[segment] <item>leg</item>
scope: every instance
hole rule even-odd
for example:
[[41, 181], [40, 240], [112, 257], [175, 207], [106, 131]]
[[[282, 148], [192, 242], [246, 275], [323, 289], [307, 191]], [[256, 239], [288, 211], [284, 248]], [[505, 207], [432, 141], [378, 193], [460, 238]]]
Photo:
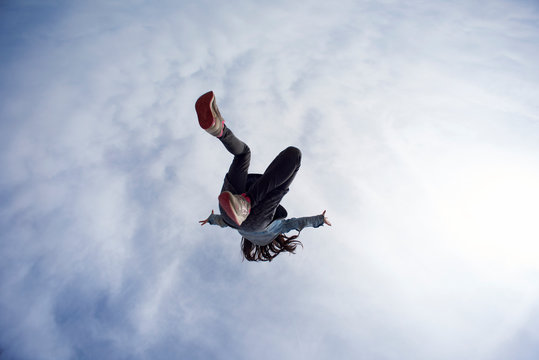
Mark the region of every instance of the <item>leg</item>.
[[229, 152], [234, 155], [234, 158], [228, 172], [225, 177], [224, 183], [221, 192], [225, 191], [229, 191], [235, 194], [240, 194], [246, 192], [246, 184], [251, 155], [250, 149], [245, 143], [238, 139], [230, 129], [225, 125], [222, 136], [218, 138]]
[[195, 104], [195, 109], [197, 113], [199, 124], [202, 128], [212, 135], [218, 138], [229, 152], [234, 155], [234, 159], [225, 177], [221, 192], [219, 196], [219, 206], [224, 220], [232, 226], [232, 223], [241, 224], [249, 214], [250, 206], [248, 200], [239, 195], [245, 192], [250, 161], [250, 151], [249, 147], [235, 136], [232, 131], [224, 125], [224, 121], [218, 109], [213, 92], [209, 91], [198, 98]]
[[245, 191], [247, 175], [250, 161], [250, 150], [247, 145], [237, 138], [230, 129], [225, 126], [224, 122], [216, 103], [213, 91], [209, 91], [198, 98], [195, 104], [199, 125], [209, 133], [219, 139], [230, 153], [234, 155], [234, 159], [228, 173], [225, 178], [223, 189], [231, 192], [235, 194], [241, 193]]
[[[251, 187], [247, 192], [247, 196], [251, 199], [251, 205], [253, 208], [260, 204], [262, 204], [264, 199], [270, 194], [281, 193], [279, 200], [285, 195], [296, 174], [300, 167], [301, 161], [301, 151], [294, 147], [289, 147], [284, 150], [273, 160], [264, 173]], [[273, 205], [278, 206], [278, 203]]]
[[[282, 199], [289, 190], [288, 189], [275, 189], [266, 195], [266, 197], [259, 202], [256, 207], [252, 207], [249, 215], [241, 225], [242, 229], [250, 231], [259, 231], [265, 228], [274, 220], [276, 211], [279, 206]], [[284, 212], [284, 216], [286, 216], [286, 211], [283, 207]]]
[[300, 166], [301, 160], [301, 154], [300, 150], [294, 147], [289, 147], [280, 153], [273, 161], [266, 170], [264, 174], [250, 187], [247, 193], [251, 200], [251, 212], [245, 221], [242, 223], [241, 228], [252, 231], [258, 231], [263, 229], [273, 221], [277, 209], [282, 199], [288, 192], [291, 184]]

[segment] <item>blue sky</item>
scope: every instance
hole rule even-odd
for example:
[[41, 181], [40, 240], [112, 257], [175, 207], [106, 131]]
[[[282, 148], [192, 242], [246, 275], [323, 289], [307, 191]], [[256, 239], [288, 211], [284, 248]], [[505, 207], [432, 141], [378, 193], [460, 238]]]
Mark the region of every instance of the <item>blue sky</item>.
[[[306, 2], [208, 1], [119, 2], [5, 1], [0, 4], [0, 249], [0, 346], [2, 359], [269, 359], [533, 359], [538, 356], [539, 272], [538, 253], [539, 175], [539, 8], [535, 2], [513, 1], [379, 1]], [[296, 145], [303, 151], [302, 167], [283, 203], [292, 217], [314, 215], [326, 210], [334, 226], [302, 231], [303, 249], [267, 264], [241, 262], [239, 235], [231, 230], [197, 224], [217, 207], [217, 194], [231, 158], [216, 140], [199, 129], [193, 105], [198, 96], [212, 89], [227, 123], [253, 151], [252, 172], [261, 172], [285, 146]]]

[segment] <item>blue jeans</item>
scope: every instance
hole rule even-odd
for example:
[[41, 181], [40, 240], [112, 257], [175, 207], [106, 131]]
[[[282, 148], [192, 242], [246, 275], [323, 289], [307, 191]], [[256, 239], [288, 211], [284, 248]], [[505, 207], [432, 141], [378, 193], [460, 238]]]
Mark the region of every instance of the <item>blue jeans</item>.
[[[289, 147], [282, 151], [271, 163], [262, 175], [248, 173], [251, 156], [250, 148], [235, 136], [231, 130], [225, 126], [223, 134], [219, 139], [230, 153], [235, 155], [228, 172], [225, 177], [221, 191], [229, 191], [234, 194], [240, 194], [245, 193], [251, 199], [251, 212], [239, 228], [250, 231], [259, 231], [267, 227], [274, 219], [287, 217], [286, 210], [279, 204], [286, 194], [301, 164], [301, 151], [295, 147]], [[225, 222], [234, 229], [239, 227], [226, 214], [220, 206], [221, 214]]]

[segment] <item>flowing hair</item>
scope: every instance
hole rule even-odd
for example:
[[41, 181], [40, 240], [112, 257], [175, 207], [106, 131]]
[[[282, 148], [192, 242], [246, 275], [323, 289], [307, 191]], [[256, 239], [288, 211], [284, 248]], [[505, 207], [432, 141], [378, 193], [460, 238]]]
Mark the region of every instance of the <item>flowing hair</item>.
[[270, 261], [282, 252], [286, 252], [295, 253], [296, 247], [299, 245], [303, 247], [302, 241], [296, 240], [300, 234], [289, 237], [283, 234], [280, 234], [270, 243], [264, 246], [256, 245], [247, 239], [242, 237], [241, 248], [243, 255], [243, 257], [249, 261]]

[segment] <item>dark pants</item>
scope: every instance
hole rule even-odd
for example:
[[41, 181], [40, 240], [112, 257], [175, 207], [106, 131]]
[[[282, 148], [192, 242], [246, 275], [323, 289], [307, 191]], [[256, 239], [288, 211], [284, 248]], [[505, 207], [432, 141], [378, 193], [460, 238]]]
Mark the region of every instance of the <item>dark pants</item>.
[[[235, 136], [229, 128], [225, 126], [223, 134], [219, 139], [230, 153], [235, 156], [224, 180], [222, 191], [229, 191], [234, 194], [246, 193], [251, 201], [251, 211], [248, 217], [242, 224], [240, 228], [246, 230], [255, 231], [262, 230], [273, 221], [277, 209], [284, 195], [289, 191], [289, 187], [293, 180], [300, 166], [301, 160], [301, 151], [294, 147], [289, 147], [282, 151], [272, 162], [265, 171], [263, 175], [258, 177], [252, 184], [248, 184], [248, 171], [250, 163], [251, 153], [249, 147]], [[220, 207], [221, 216], [231, 227], [239, 228], [228, 216]]]

